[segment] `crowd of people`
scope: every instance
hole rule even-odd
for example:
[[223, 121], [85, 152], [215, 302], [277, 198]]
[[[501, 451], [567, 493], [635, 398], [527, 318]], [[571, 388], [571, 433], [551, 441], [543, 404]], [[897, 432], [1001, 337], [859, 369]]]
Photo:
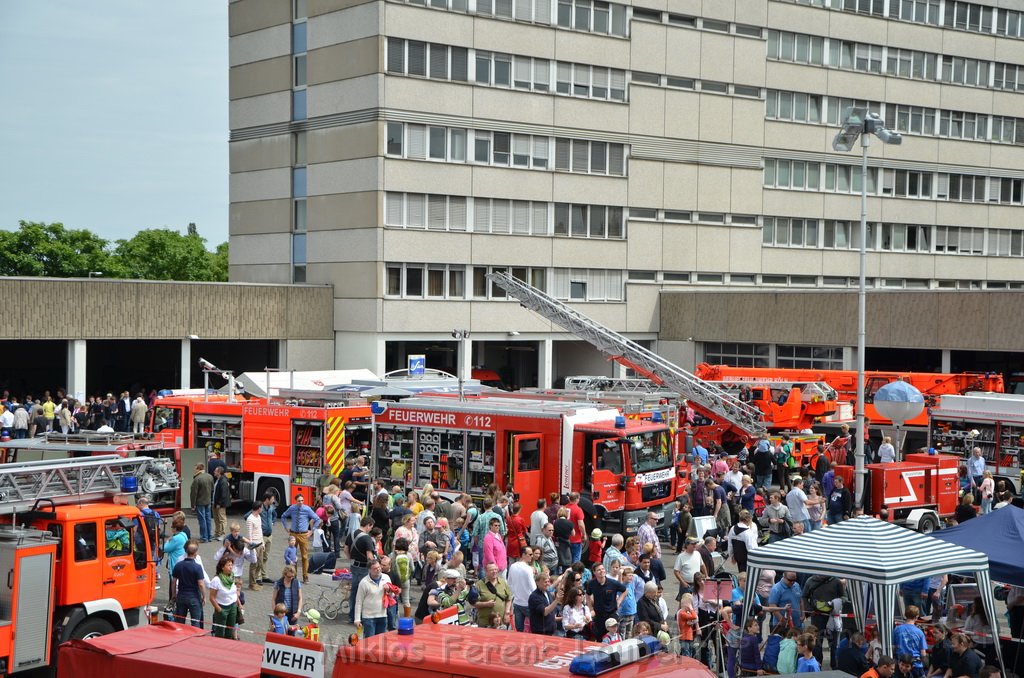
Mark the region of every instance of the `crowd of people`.
[[84, 403], [66, 394], [63, 389], [57, 389], [54, 395], [45, 390], [40, 398], [35, 398], [33, 394], [28, 394], [20, 401], [8, 391], [4, 391], [0, 404], [0, 434], [8, 438], [20, 439], [31, 438], [53, 432], [66, 434], [84, 431], [96, 431], [101, 433], [130, 432], [140, 434], [144, 432], [148, 412], [156, 398], [156, 392], [152, 391], [147, 398], [140, 392], [133, 399], [127, 391], [122, 391], [119, 396], [109, 393], [104, 396], [89, 396]]
[[[400, 617], [425, 618], [436, 612], [454, 611], [458, 623], [611, 643], [640, 635], [654, 635], [676, 651], [722, 669], [730, 676], [821, 670], [828, 646], [828, 666], [869, 678], [980, 677], [984, 663], [971, 645], [985, 652], [982, 603], [978, 601], [962, 631], [937, 630], [951, 650], [927, 657], [913, 635], [899, 627], [894, 635], [895, 657], [881, 656], [877, 640], [844, 630], [838, 614], [843, 608], [845, 583], [835, 578], [761, 570], [751, 617], [740, 630], [747, 553], [760, 546], [849, 518], [854, 513], [852, 496], [823, 450], [799, 462], [787, 439], [774, 443], [763, 437], [737, 458], [696, 444], [691, 490], [659, 528], [660, 516], [651, 512], [633, 535], [605, 534], [596, 524], [593, 506], [577, 493], [542, 498], [531, 511], [493, 485], [480, 501], [464, 494], [449, 502], [428, 484], [419, 492], [371, 480], [364, 457], [348, 459], [341, 477], [325, 476], [310, 507], [300, 493], [280, 516], [273, 495], [264, 496], [222, 539], [212, 580], [195, 567], [199, 542], [222, 534], [165, 546], [175, 592], [175, 615], [203, 624], [202, 604], [207, 596], [214, 610], [215, 632], [231, 638], [244, 613], [244, 595], [272, 582], [275, 613], [268, 631], [294, 633], [302, 629], [303, 586], [319, 568], [318, 553], [347, 565], [352, 577], [347, 618], [365, 638], [397, 628]], [[908, 628], [914, 627], [919, 610], [938, 618], [946, 579], [941, 577], [906, 583], [902, 589]], [[277, 520], [289, 536], [281, 578], [269, 579], [266, 559]], [[216, 454], [207, 469], [196, 468], [196, 476], [210, 475], [214, 488], [224, 480]], [[716, 529], [699, 540], [695, 536], [695, 517], [714, 516]], [[679, 588], [674, 604], [666, 600], [664, 584], [669, 567]], [[197, 506], [216, 502], [209, 481], [203, 477]], [[1010, 604], [1024, 615], [1024, 590]], [[725, 667], [714, 657], [720, 648]], [[242, 574], [248, 563], [248, 588]]]

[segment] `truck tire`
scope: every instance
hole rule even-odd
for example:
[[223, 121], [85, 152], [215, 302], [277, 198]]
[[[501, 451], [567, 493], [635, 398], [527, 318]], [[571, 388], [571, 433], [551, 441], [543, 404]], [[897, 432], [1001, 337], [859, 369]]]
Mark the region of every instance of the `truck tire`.
[[939, 525], [938, 521], [934, 515], [924, 515], [921, 519], [918, 525], [918, 531], [922, 534], [931, 534], [939, 529]]
[[283, 509], [288, 504], [284, 489], [283, 483], [280, 479], [268, 478], [261, 478], [258, 484], [255, 501], [262, 501], [263, 496], [268, 492], [275, 494], [279, 511]]
[[109, 621], [100, 617], [91, 617], [86, 619], [76, 626], [70, 637], [73, 639], [89, 639], [112, 633], [116, 630]]

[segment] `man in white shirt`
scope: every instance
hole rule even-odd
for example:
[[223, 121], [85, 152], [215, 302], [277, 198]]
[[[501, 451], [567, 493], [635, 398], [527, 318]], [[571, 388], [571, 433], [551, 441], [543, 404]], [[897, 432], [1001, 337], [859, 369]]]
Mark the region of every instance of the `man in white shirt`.
[[882, 443], [879, 447], [878, 453], [880, 463], [887, 463], [894, 462], [896, 456], [894, 447], [890, 436], [885, 436]]
[[802, 478], [797, 478], [793, 483], [793, 488], [786, 496], [786, 504], [791, 514], [791, 518], [794, 523], [799, 521], [803, 523], [805, 532], [810, 532], [811, 530], [809, 515], [807, 508], [811, 503], [808, 499], [803, 489], [804, 482]]
[[693, 537], [686, 537], [683, 553], [677, 555], [673, 570], [676, 578], [679, 583], [679, 593], [677, 600], [681, 599], [682, 593], [692, 592], [693, 577], [696, 572], [700, 572], [707, 577], [708, 573], [701, 556], [697, 551], [698, 540]]
[[252, 509], [246, 518], [246, 539], [250, 548], [256, 553], [257, 557], [249, 566], [249, 590], [258, 591], [262, 589], [262, 580], [264, 576], [261, 566], [260, 550], [263, 546], [262, 512], [263, 508], [262, 500], [253, 503]]
[[546, 500], [542, 498], [537, 501], [537, 509], [531, 514], [530, 521], [530, 543], [535, 544], [538, 538], [543, 537], [544, 526], [550, 522], [549, 518], [544, 510], [546, 506]]
[[510, 566], [507, 581], [512, 594], [512, 599], [514, 615], [514, 622], [516, 630], [520, 632], [524, 631], [524, 622], [529, 616], [529, 597], [537, 587], [534, 579], [535, 571], [531, 564], [534, 550], [528, 546], [522, 549], [521, 558]]
[[5, 429], [7, 435], [13, 437], [14, 421], [14, 414], [6, 407], [2, 407], [3, 411], [0, 415], [0, 428]]

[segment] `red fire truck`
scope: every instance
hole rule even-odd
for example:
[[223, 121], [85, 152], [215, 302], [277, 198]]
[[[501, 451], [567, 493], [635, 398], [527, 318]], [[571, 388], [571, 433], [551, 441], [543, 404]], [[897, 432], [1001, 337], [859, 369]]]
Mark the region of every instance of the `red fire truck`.
[[[1002, 392], [1004, 388], [1003, 376], [993, 373], [931, 373], [868, 371], [865, 375], [865, 412], [873, 427], [891, 426], [892, 422], [878, 412], [874, 405], [874, 395], [881, 387], [898, 380], [907, 382], [919, 389], [929, 406], [935, 405], [944, 394], [962, 394], [972, 391]], [[855, 401], [858, 373], [853, 370], [833, 370], [738, 367], [700, 363], [695, 372], [698, 377], [710, 381], [759, 381], [763, 382], [810, 381], [826, 383], [839, 394], [840, 400], [849, 403]], [[905, 422], [906, 426], [927, 426], [927, 412]]]
[[1017, 494], [1023, 488], [1021, 458], [1024, 449], [1024, 396], [1013, 394], [979, 393], [975, 394], [942, 396], [939, 404], [929, 409], [930, 425], [929, 446], [959, 457], [963, 463], [975, 447], [981, 448], [986, 466], [996, 480], [1005, 480]]
[[249, 399], [228, 395], [189, 395], [159, 397], [150, 415], [150, 430], [166, 443], [184, 448], [202, 448], [209, 452], [219, 451], [228, 468], [233, 498], [249, 502], [269, 491], [277, 493], [281, 504], [288, 504], [296, 493], [301, 493], [310, 504], [314, 497], [317, 479], [324, 473], [342, 474], [345, 457], [363, 450], [368, 454], [371, 437], [371, 410], [365, 399], [353, 394], [321, 391], [282, 391], [270, 398]]
[[658, 421], [631, 420], [608, 405], [487, 396], [462, 400], [449, 397], [423, 396], [392, 403], [380, 401], [374, 404], [374, 435], [373, 476], [400, 485], [419, 488], [430, 482], [443, 497], [454, 498], [463, 492], [481, 497], [490, 483], [516, 491], [523, 506], [530, 507], [550, 493], [589, 492], [605, 528], [629, 535], [637, 530], [647, 511], [655, 511], [662, 521], [676, 498], [682, 494], [680, 478], [676, 470], [668, 424]]
[[[867, 483], [864, 499], [864, 512], [927, 534], [940, 528], [944, 519], [954, 515], [959, 499], [958, 469], [960, 458], [954, 455], [917, 453], [904, 455], [904, 461], [866, 465]], [[836, 471], [850, 485], [853, 481], [853, 466], [840, 466]]]

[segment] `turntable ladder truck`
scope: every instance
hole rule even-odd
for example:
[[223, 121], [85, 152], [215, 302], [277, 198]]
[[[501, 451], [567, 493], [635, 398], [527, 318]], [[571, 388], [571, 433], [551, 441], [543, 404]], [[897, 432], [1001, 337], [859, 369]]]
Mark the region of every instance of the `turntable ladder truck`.
[[73, 638], [89, 638], [148, 623], [148, 612], [154, 596], [156, 568], [149, 531], [139, 509], [129, 504], [129, 498], [143, 491], [154, 494], [177, 491], [179, 481], [171, 460], [110, 455], [0, 465], [0, 571], [7, 574], [0, 578], [0, 677], [54, 665], [57, 645]]
[[505, 272], [494, 272], [487, 275], [492, 281], [524, 306], [593, 345], [604, 354], [660, 385], [681, 395], [696, 412], [724, 423], [740, 437], [756, 438], [768, 430], [760, 410], [740, 400], [717, 386], [702, 380], [633, 341], [607, 328], [560, 301]]

